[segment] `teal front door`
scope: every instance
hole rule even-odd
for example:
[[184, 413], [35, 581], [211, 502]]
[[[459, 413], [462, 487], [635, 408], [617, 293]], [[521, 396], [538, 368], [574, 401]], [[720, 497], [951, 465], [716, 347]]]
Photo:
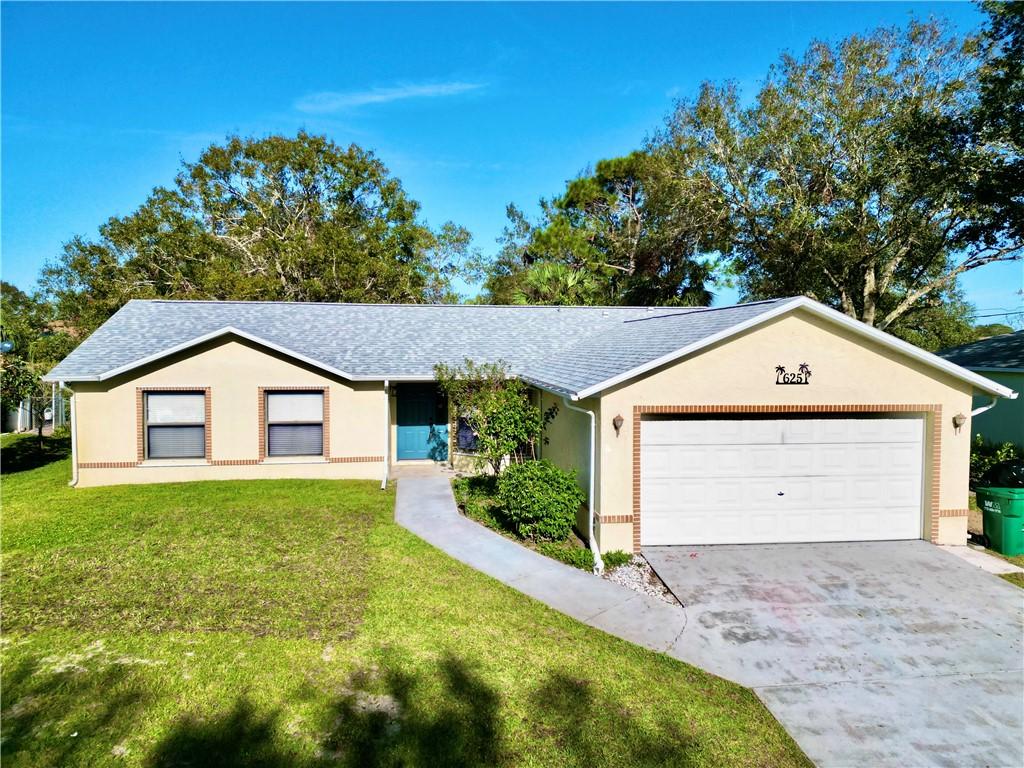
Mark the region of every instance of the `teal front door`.
[[448, 457], [448, 431], [446, 403], [434, 384], [399, 385], [397, 392], [397, 440], [396, 451], [398, 460], [430, 459], [437, 461], [446, 461]]

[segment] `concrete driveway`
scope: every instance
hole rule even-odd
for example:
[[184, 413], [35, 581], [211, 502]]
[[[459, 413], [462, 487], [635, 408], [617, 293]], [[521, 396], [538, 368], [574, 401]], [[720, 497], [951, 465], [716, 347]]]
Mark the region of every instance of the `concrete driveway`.
[[670, 653], [753, 689], [818, 766], [957, 766], [1024, 766], [1024, 666], [1022, 662], [1024, 591], [923, 541], [836, 544], [644, 548], [643, 554], [685, 607], [687, 625]]

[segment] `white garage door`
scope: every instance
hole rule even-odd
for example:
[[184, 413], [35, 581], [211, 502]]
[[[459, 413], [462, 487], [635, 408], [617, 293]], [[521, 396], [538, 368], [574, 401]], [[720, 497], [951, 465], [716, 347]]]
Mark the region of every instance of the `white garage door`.
[[919, 418], [862, 418], [858, 419], [805, 419], [644, 421], [641, 432], [641, 544], [646, 545], [769, 543], [915, 539], [922, 534], [923, 421]]

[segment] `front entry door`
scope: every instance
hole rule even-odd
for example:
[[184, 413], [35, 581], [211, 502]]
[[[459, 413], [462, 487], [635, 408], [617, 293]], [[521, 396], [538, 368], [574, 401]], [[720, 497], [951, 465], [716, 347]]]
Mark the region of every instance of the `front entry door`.
[[397, 460], [431, 459], [437, 461], [446, 461], [448, 457], [448, 435], [447, 410], [444, 400], [433, 384], [400, 385], [397, 392]]

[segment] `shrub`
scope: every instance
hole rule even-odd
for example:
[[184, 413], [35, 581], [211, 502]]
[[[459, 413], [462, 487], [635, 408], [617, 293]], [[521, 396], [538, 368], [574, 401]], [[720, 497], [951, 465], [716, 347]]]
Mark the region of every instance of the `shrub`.
[[527, 385], [522, 381], [509, 375], [507, 364], [501, 363], [477, 364], [467, 359], [462, 367], [450, 367], [442, 363], [434, 367], [439, 386], [448, 398], [452, 414], [472, 433], [474, 445], [472, 456], [479, 470], [489, 466], [495, 476], [500, 474], [509, 458], [536, 457], [536, 445], [542, 438], [543, 430], [558, 411], [555, 405], [544, 412], [532, 403]]
[[496, 478], [491, 475], [480, 474], [471, 476], [459, 476], [452, 480], [453, 491], [457, 501], [462, 504], [471, 499], [492, 499], [496, 492]]
[[55, 439], [66, 439], [70, 438], [71, 434], [70, 426], [65, 423], [54, 428], [51, 435]]
[[456, 500], [467, 517], [495, 530], [505, 531], [507, 527], [502, 518], [496, 502], [493, 497], [496, 489], [496, 480], [493, 476], [485, 475], [478, 475], [467, 477], [457, 477], [452, 482], [453, 492]]
[[982, 478], [991, 468], [997, 464], [1014, 459], [1024, 459], [1024, 448], [1009, 442], [997, 444], [984, 441], [980, 435], [976, 435], [971, 447], [970, 462], [970, 483], [972, 488], [978, 485]]
[[615, 550], [601, 555], [606, 569], [613, 569], [629, 563], [632, 559], [632, 554], [619, 550]]
[[589, 572], [593, 570], [594, 560], [591, 550], [555, 542], [539, 542], [536, 547], [537, 551], [546, 556], [560, 561], [566, 564]]
[[517, 534], [528, 539], [562, 541], [567, 537], [575, 520], [576, 513], [586, 497], [576, 484], [574, 473], [565, 472], [546, 460], [539, 460], [509, 466], [498, 480], [498, 500], [509, 523]]

